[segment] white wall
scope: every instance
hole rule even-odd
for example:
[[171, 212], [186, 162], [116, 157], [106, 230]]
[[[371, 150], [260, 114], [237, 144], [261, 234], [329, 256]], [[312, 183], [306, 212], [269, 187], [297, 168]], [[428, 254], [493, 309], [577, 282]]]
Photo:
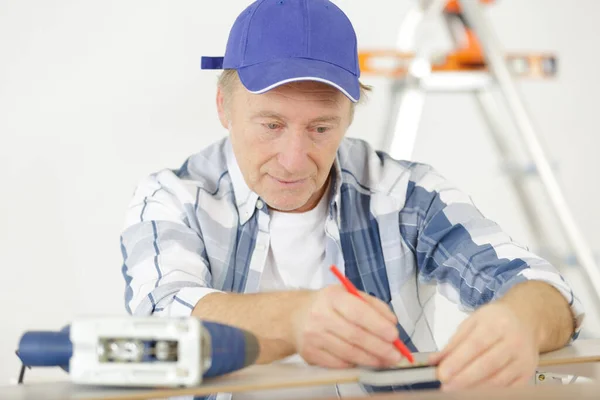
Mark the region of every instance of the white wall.
[[[185, 157], [225, 134], [218, 124], [213, 100], [216, 73], [199, 70], [200, 55], [222, 55], [229, 27], [248, 0], [212, 2], [190, 1], [124, 1], [83, 2], [64, 0], [0, 0], [0, 206], [0, 244], [3, 276], [0, 299], [4, 311], [0, 333], [0, 385], [15, 377], [19, 367], [13, 352], [23, 331], [34, 329], [58, 329], [80, 314], [124, 314], [119, 233], [130, 196], [139, 178], [162, 167], [178, 167]], [[600, 219], [597, 199], [600, 194], [597, 121], [597, 95], [600, 91], [600, 81], [596, 76], [600, 61], [594, 42], [600, 33], [595, 20], [600, 8], [598, 0], [580, 0], [576, 3], [553, 0], [503, 0], [488, 11], [503, 44], [510, 50], [552, 50], [560, 54], [560, 77], [553, 82], [521, 84], [527, 103], [553, 160], [558, 163], [560, 180], [579, 225], [596, 251], [600, 251], [600, 235], [595, 225]], [[445, 97], [437, 95], [428, 99], [414, 158], [431, 163], [471, 194], [482, 210], [505, 226], [517, 239], [530, 240], [486, 132], [472, 100], [464, 96]], [[398, 24], [412, 2], [338, 0], [355, 23], [361, 47], [393, 45]], [[350, 134], [379, 144], [386, 99], [386, 81], [365, 76], [365, 81], [376, 86], [370, 102], [361, 108]], [[65, 376], [59, 371], [31, 371], [31, 376], [46, 379]], [[589, 334], [599, 336], [600, 330], [592, 314]], [[452, 331], [440, 330], [442, 340]]]

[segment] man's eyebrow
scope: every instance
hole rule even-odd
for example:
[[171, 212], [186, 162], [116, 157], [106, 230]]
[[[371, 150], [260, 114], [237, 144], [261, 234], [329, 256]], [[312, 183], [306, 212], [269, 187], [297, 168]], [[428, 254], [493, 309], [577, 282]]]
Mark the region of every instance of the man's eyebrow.
[[285, 119], [283, 116], [277, 113], [269, 111], [260, 111], [252, 115], [251, 119], [258, 118], [272, 118], [281, 120]]
[[[261, 118], [271, 118], [281, 120], [285, 120], [285, 117], [275, 112], [267, 111], [259, 111], [251, 116], [252, 119]], [[331, 116], [322, 116], [314, 119], [310, 121], [310, 124], [327, 122], [338, 123], [342, 120], [339, 116]]]
[[330, 122], [339, 123], [341, 119], [339, 116], [321, 116], [323, 117], [319, 117], [311, 121], [311, 123], [326, 122]]

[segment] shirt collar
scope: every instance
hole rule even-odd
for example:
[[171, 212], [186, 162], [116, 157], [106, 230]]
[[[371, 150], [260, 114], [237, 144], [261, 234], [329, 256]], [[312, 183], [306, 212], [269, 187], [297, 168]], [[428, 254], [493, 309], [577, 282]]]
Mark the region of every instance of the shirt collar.
[[[240, 169], [233, 151], [231, 141], [227, 138], [225, 149], [226, 155], [227, 166], [232, 183], [236, 204], [240, 218], [240, 223], [243, 225], [251, 218], [257, 208], [263, 210], [267, 209], [265, 203], [260, 199], [259, 195], [251, 190], [247, 185]], [[330, 190], [327, 192], [329, 197], [329, 214], [331, 218], [335, 217], [338, 224], [340, 223], [341, 211], [339, 206], [340, 200], [342, 181], [342, 175], [341, 166], [338, 152], [333, 164], [330, 185]]]
[[335, 159], [333, 164], [329, 195], [329, 214], [331, 218], [335, 218], [339, 227], [341, 218], [341, 211], [340, 202], [341, 194], [342, 178], [342, 174], [341, 165], [339, 159], [339, 151]]
[[[243, 226], [252, 216], [256, 209], [259, 198], [258, 194], [250, 190], [246, 183], [238, 164], [234, 153], [230, 139], [228, 137], [226, 145], [226, 158], [228, 171], [232, 182], [235, 199], [240, 219], [240, 222]], [[261, 206], [264, 207], [264, 206], [261, 202]]]

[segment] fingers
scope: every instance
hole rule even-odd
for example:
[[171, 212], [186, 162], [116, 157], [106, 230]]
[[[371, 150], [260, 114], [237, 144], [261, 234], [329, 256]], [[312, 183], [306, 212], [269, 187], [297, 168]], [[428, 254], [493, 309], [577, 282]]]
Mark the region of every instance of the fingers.
[[[369, 295], [363, 295], [362, 299], [349, 293], [342, 287], [333, 286], [321, 292], [319, 296], [313, 298], [302, 324], [298, 326], [301, 333], [298, 342], [298, 351], [307, 360], [307, 354], [313, 357], [321, 357], [322, 349], [339, 361], [355, 365], [382, 367], [394, 365], [402, 361], [402, 356], [394, 346], [393, 341], [398, 338], [397, 321], [396, 317], [385, 303]], [[327, 363], [335, 363], [330, 358], [323, 356]]]
[[532, 375], [523, 375], [513, 380], [508, 386], [509, 387], [521, 387], [527, 385], [532, 378], [534, 374], [530, 374]]
[[326, 347], [330, 353], [347, 363], [353, 365], [376, 367], [382, 367], [385, 365], [384, 361], [384, 357], [376, 356], [363, 348], [355, 344], [347, 342], [343, 337], [340, 337], [330, 333], [327, 333], [325, 337]]
[[457, 344], [454, 340], [450, 349], [443, 349], [444, 354], [438, 366], [439, 373], [439, 377], [442, 382], [448, 382], [452, 380], [489, 349], [497, 343], [501, 338], [501, 332], [497, 332], [482, 325], [469, 332], [465, 333], [459, 332], [463, 342]]
[[527, 383], [532, 377], [538, 364], [539, 352], [531, 329], [522, 321], [516, 318], [512, 310], [502, 305], [487, 305], [463, 322], [447, 347], [437, 354], [431, 357], [429, 361], [438, 361], [438, 377], [442, 384], [442, 389], [447, 390], [461, 389], [486, 386], [495, 387], [519, 386]]
[[330, 340], [326, 344], [331, 352], [339, 356], [346, 361], [359, 365], [379, 367], [396, 364], [401, 361], [402, 357], [400, 353], [396, 350], [392, 343], [384, 340], [377, 336], [346, 320], [340, 315], [332, 315], [326, 329]]
[[480, 387], [486, 386], [497, 387], [508, 387], [514, 382], [519, 379], [519, 373], [518, 362], [513, 359], [502, 369], [490, 376], [484, 381], [480, 382], [477, 386]]
[[429, 365], [438, 365], [442, 357], [442, 353], [440, 352], [437, 352], [433, 353], [428, 356], [428, 361], [427, 361]]
[[432, 354], [429, 359], [430, 364], [435, 365], [439, 364], [444, 357], [451, 353], [455, 351], [457, 347], [461, 346], [465, 341], [466, 337], [471, 334], [476, 327], [476, 319], [472, 318], [468, 318], [462, 322], [459, 326], [457, 330], [448, 343], [440, 352]]
[[475, 388], [493, 387], [498, 388], [515, 387], [523, 386], [529, 383], [536, 371], [529, 373], [523, 373], [520, 363], [516, 358], [514, 358], [501, 369], [486, 379], [473, 386]]
[[381, 314], [381, 312], [376, 312], [370, 301], [366, 302], [348, 293], [344, 293], [339, 299], [339, 301], [334, 301], [333, 306], [334, 310], [353, 325], [356, 325], [389, 343], [393, 342], [398, 336], [398, 331], [395, 323]]
[[327, 368], [348, 368], [352, 367], [352, 364], [345, 361], [334, 355], [328, 351], [322, 348], [314, 347], [306, 351], [303, 355], [304, 360], [309, 364], [318, 365]]
[[[510, 363], [515, 361], [512, 357], [512, 353], [505, 348], [505, 346], [499, 345], [497, 346], [492, 346], [486, 351], [476, 357], [473, 361], [466, 364], [464, 368], [448, 379], [444, 376], [441, 380], [445, 390], [460, 389], [477, 386], [483, 384], [492, 383], [494, 379], [500, 384], [508, 385], [514, 379], [515, 369], [506, 371]], [[452, 356], [448, 356], [448, 362], [452, 362]], [[444, 359], [443, 363], [447, 362]]]

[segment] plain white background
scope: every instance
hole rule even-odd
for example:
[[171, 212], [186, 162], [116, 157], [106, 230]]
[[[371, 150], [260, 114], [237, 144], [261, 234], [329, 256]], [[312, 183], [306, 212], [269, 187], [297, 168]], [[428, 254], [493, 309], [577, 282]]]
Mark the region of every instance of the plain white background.
[[[222, 55], [231, 22], [249, 1], [145, 1], [0, 0], [0, 258], [2, 265], [0, 352], [0, 385], [16, 378], [19, 366], [14, 350], [23, 331], [37, 329], [58, 329], [80, 315], [124, 315], [119, 235], [128, 202], [138, 180], [159, 168], [177, 168], [187, 156], [226, 134], [218, 123], [214, 104], [216, 73], [199, 70], [201, 55]], [[562, 1], [558, 0], [500, 0], [487, 13], [504, 48], [513, 51], [545, 50], [559, 55], [559, 77], [549, 82], [519, 82], [519, 87], [557, 173], [577, 222], [596, 253], [600, 250], [598, 197], [600, 193], [598, 146], [600, 142], [597, 126], [600, 58], [597, 51], [599, 1], [595, 0]], [[482, 211], [498, 222], [517, 239], [533, 246], [532, 239], [482, 120], [472, 99], [466, 95], [434, 95], [427, 99], [413, 158], [432, 164], [471, 195]], [[393, 46], [398, 28], [412, 1], [370, 0], [338, 0], [355, 24], [361, 48]], [[375, 87], [368, 103], [360, 107], [349, 134], [379, 145], [386, 108], [388, 81], [365, 75], [363, 81]], [[589, 306], [585, 336], [600, 337], [598, 313], [579, 266], [560, 266]], [[531, 178], [530, 190], [543, 214], [558, 249], [566, 251], [540, 186]], [[442, 344], [459, 320], [442, 302], [436, 330]], [[422, 39], [441, 49], [448, 45], [443, 32], [432, 26], [424, 31]], [[61, 371], [30, 371], [34, 379], [65, 378]]]

